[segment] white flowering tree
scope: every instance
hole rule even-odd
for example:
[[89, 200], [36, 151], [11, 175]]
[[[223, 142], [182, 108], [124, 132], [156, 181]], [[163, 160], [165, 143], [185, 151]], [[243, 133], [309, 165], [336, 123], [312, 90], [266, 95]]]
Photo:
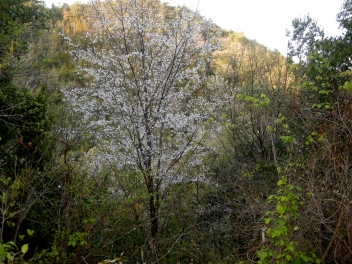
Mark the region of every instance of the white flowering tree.
[[154, 0], [107, 0], [103, 2], [91, 1], [89, 14], [90, 32], [85, 35], [91, 42], [82, 44], [73, 43], [75, 56], [82, 66], [81, 70], [90, 81], [88, 88], [76, 88], [66, 92], [67, 98], [71, 101], [74, 110], [80, 113], [85, 120], [90, 120], [100, 129], [99, 146], [104, 152], [104, 158], [117, 169], [121, 169], [132, 166], [141, 172], [148, 194], [151, 244], [156, 240], [159, 226], [158, 216], [161, 203], [168, 186], [173, 183], [182, 181], [188, 176], [184, 172], [187, 167], [201, 164], [201, 141], [205, 131], [201, 126], [207, 118], [210, 105], [202, 96], [203, 78], [207, 56], [216, 48], [212, 25], [209, 21], [203, 20], [197, 12], [193, 12], [183, 7], [173, 8]]

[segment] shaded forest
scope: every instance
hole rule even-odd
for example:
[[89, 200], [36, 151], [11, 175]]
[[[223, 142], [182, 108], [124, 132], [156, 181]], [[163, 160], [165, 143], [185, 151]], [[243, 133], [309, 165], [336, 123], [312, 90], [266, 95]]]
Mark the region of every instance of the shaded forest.
[[156, 0], [106, 0], [80, 4], [45, 7], [40, 0], [0, 0], [0, 263], [352, 263], [352, 181], [351, 177], [352, 139], [352, 1], [346, 0], [336, 18], [344, 32], [341, 36], [325, 37], [317, 21], [309, 16], [293, 19], [288, 38], [288, 55], [284, 56], [276, 50], [271, 50], [240, 33], [224, 30], [198, 13], [183, 6], [174, 7]]

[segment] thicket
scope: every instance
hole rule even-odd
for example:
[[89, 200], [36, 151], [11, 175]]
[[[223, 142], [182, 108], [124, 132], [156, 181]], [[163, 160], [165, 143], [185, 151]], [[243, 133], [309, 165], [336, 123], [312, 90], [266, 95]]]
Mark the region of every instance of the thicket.
[[326, 37], [316, 21], [309, 16], [293, 20], [287, 58], [238, 33], [223, 30], [186, 7], [173, 7], [155, 0], [110, 0], [46, 8], [37, 0], [3, 0], [0, 6], [0, 263], [156, 263], [352, 263], [352, 182], [351, 178], [352, 110], [352, 75], [351, 71], [352, 3], [346, 0], [336, 18], [344, 32], [341, 36]]

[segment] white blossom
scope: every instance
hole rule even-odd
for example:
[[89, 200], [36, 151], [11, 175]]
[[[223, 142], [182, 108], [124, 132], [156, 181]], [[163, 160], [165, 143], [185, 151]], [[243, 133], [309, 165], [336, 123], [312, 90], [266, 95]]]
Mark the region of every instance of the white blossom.
[[202, 19], [198, 13], [182, 8], [173, 11], [169, 18], [167, 12], [155, 6], [156, 1], [149, 0], [117, 1], [108, 0], [104, 2], [92, 2], [92, 9], [90, 21], [94, 21], [86, 38], [90, 40], [89, 44], [74, 43], [66, 37], [68, 43], [75, 47], [72, 53], [83, 66], [79, 69], [84, 76], [93, 82], [86, 88], [65, 89], [66, 99], [70, 101], [73, 110], [92, 126], [99, 127], [100, 132], [96, 135], [99, 148], [104, 152], [104, 156], [94, 162], [107, 162], [120, 169], [127, 165], [132, 165], [143, 173], [144, 177], [153, 177], [159, 186], [182, 180], [187, 174], [186, 166], [200, 166], [202, 152], [199, 143], [205, 130], [201, 128], [202, 122], [208, 118], [209, 104], [201, 95], [206, 58], [216, 47], [216, 35], [211, 32], [213, 24]]

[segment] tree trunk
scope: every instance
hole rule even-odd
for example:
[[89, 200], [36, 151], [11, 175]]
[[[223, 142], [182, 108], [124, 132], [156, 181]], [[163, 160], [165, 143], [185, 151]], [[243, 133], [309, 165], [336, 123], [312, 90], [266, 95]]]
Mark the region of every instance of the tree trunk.
[[159, 205], [157, 190], [156, 191], [153, 184], [153, 180], [151, 178], [149, 189], [149, 204], [150, 224], [150, 240], [149, 244], [151, 251], [152, 249], [153, 254], [157, 256], [158, 249], [157, 244], [158, 231], [159, 223], [158, 215]]

